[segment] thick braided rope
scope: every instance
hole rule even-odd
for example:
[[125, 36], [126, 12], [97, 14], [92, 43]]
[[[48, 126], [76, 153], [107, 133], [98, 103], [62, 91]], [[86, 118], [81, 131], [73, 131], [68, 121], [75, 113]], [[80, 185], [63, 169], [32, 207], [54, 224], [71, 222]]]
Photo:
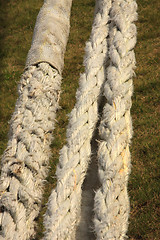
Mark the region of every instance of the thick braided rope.
[[50, 154], [49, 146], [51, 142], [52, 135], [52, 131], [54, 128], [55, 116], [58, 106], [58, 101], [60, 90], [61, 78], [57, 71], [51, 67], [48, 63], [41, 63], [36, 66], [30, 66], [27, 71], [23, 74], [19, 87], [19, 96], [14, 113], [11, 120], [10, 137], [7, 148], [2, 158], [2, 168], [0, 182], [0, 189], [1, 195], [0, 204], [1, 210], [0, 217], [1, 235], [0, 239], [26, 240], [34, 233], [34, 220], [38, 215], [42, 197], [42, 190], [44, 178], [46, 177], [48, 162]]
[[129, 205], [129, 201], [127, 191], [127, 186], [128, 176], [130, 172], [130, 157], [129, 146], [132, 135], [132, 127], [130, 113], [131, 103], [131, 99], [133, 88], [132, 82], [133, 70], [135, 66], [135, 57], [133, 49], [136, 42], [136, 28], [133, 22], [137, 19], [137, 15], [136, 11], [137, 7], [135, 0], [113, 0], [110, 16], [109, 49], [110, 64], [107, 70], [107, 80], [104, 87], [104, 94], [107, 102], [103, 110], [103, 115], [100, 123], [99, 130], [101, 141], [99, 145], [98, 156], [99, 166], [99, 175], [101, 186], [96, 193], [95, 198], [95, 218], [94, 216], [95, 231], [97, 235], [97, 239], [121, 240], [125, 238], [128, 225]]
[[0, 239], [12, 240], [25, 240], [30, 238], [34, 233], [35, 219], [39, 213], [42, 197], [44, 180], [47, 174], [50, 151], [49, 146], [51, 142], [55, 119], [55, 114], [57, 110], [60, 90], [61, 78], [60, 74], [63, 68], [63, 59], [69, 32], [70, 22], [70, 13], [72, 0], [61, 0], [57, 1], [51, 0], [45, 0], [43, 5], [38, 15], [34, 32], [31, 48], [28, 55], [26, 65], [26, 69], [22, 77], [19, 88], [19, 97], [16, 104], [16, 108], [11, 120], [10, 135], [8, 145], [1, 162], [2, 168], [0, 180]]
[[57, 187], [53, 190], [48, 202], [48, 208], [45, 217], [44, 223], [46, 230], [45, 235], [43, 239], [47, 240], [52, 239], [56, 240], [71, 239], [75, 239], [76, 226], [77, 226], [80, 219], [81, 189], [88, 166], [90, 160], [91, 150], [90, 144], [98, 118], [98, 105], [99, 97], [101, 94], [101, 89], [105, 80], [105, 74], [104, 74], [106, 62], [107, 48], [107, 42], [106, 38], [108, 35], [108, 15], [111, 5], [111, 1], [105, 0], [101, 0], [97, 2], [94, 21], [90, 39], [86, 45], [86, 53], [84, 61], [85, 67], [85, 73], [82, 74], [80, 78], [80, 85], [76, 95], [76, 104], [70, 115], [69, 123], [67, 131], [67, 143], [60, 152], [59, 164], [56, 171], [57, 179]]

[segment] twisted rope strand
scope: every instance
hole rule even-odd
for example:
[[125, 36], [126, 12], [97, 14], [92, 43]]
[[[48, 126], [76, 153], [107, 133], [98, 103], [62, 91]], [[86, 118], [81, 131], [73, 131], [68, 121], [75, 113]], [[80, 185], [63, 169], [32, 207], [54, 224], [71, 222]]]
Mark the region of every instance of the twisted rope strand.
[[19, 96], [14, 113], [11, 120], [10, 136], [7, 148], [2, 158], [2, 171], [0, 179], [0, 233], [1, 239], [14, 240], [19, 239], [26, 240], [34, 235], [35, 219], [39, 213], [42, 197], [44, 180], [47, 174], [50, 151], [49, 146], [51, 142], [55, 119], [59, 99], [61, 80], [61, 74], [64, 62], [64, 55], [70, 28], [70, 13], [72, 0], [61, 0], [57, 1], [49, 0], [45, 0], [43, 5], [38, 14], [33, 36], [32, 44], [27, 57], [26, 65], [26, 69], [22, 77], [19, 88]]
[[[86, 55], [84, 60], [85, 72], [80, 78], [80, 85], [76, 95], [77, 102], [71, 113], [67, 133], [67, 143], [60, 152], [60, 160], [57, 169], [57, 185], [50, 196], [44, 222], [46, 229], [44, 239], [76, 239], [76, 228], [80, 220], [82, 186], [91, 156], [91, 141], [98, 118], [98, 110], [103, 89], [106, 102], [99, 128], [99, 134], [101, 139], [98, 152], [100, 187], [95, 196], [95, 213], [94, 222], [97, 239], [125, 239], [128, 224], [129, 204], [127, 189], [128, 176], [130, 171], [130, 158], [129, 145], [132, 134], [132, 126], [130, 114], [132, 90], [132, 77], [134, 73], [135, 59], [133, 49], [136, 42], [136, 28], [133, 22], [137, 19], [136, 8], [136, 2], [132, 0], [97, 0], [95, 16], [90, 39], [86, 45]], [[40, 63], [36, 62], [36, 66], [29, 66], [22, 77], [19, 87], [19, 96], [11, 122], [10, 137], [7, 148], [2, 159], [2, 172], [0, 180], [0, 215], [1, 239], [19, 239], [26, 240], [34, 235], [34, 220], [38, 214], [42, 197], [43, 182], [47, 172], [48, 161], [50, 154], [49, 145], [52, 138], [51, 133], [54, 127], [55, 115], [58, 106], [61, 78], [58, 72], [47, 63]], [[105, 83], [105, 69], [107, 64], [107, 80]], [[109, 50], [110, 65], [108, 67], [108, 48]], [[51, 4], [49, 0], [46, 6], [50, 8]], [[63, 64], [59, 63], [59, 73]]]
[[41, 202], [42, 196], [43, 181], [46, 176], [48, 167], [48, 162], [50, 154], [49, 146], [52, 138], [52, 130], [54, 129], [55, 115], [58, 108], [58, 101], [60, 90], [61, 78], [57, 71], [48, 64], [46, 63], [41, 63], [36, 66], [30, 66], [23, 75], [19, 87], [19, 96], [14, 113], [11, 120], [10, 137], [7, 148], [2, 158], [2, 169], [0, 181], [0, 188], [1, 196], [0, 203], [1, 211], [0, 215], [1, 235], [2, 239], [20, 239], [22, 240], [27, 239], [34, 234], [34, 225], [33, 223], [38, 214]]
[[67, 145], [64, 146], [60, 152], [59, 164], [56, 171], [57, 179], [57, 187], [53, 190], [48, 202], [48, 208], [45, 216], [44, 223], [46, 230], [45, 235], [43, 239], [47, 240], [52, 239], [75, 239], [76, 227], [80, 219], [80, 215], [81, 195], [82, 191], [81, 189], [86, 173], [90, 159], [91, 152], [91, 148], [90, 144], [94, 129], [98, 119], [98, 103], [101, 91], [101, 89], [105, 79], [104, 71], [106, 63], [107, 45], [106, 36], [108, 36], [108, 15], [111, 5], [111, 1], [105, 0], [97, 1], [96, 12], [90, 39], [86, 45], [86, 53], [84, 61], [85, 67], [85, 73], [82, 74], [80, 78], [79, 88], [76, 94], [76, 103], [70, 115], [69, 123], [67, 131]]
[[131, 99], [133, 88], [131, 79], [134, 73], [135, 62], [135, 58], [133, 50], [136, 42], [136, 28], [133, 22], [137, 19], [137, 15], [136, 11], [137, 7], [135, 0], [113, 0], [110, 15], [111, 22], [110, 24], [109, 39], [108, 43], [109, 49], [110, 64], [107, 70], [107, 80], [104, 87], [104, 95], [107, 101], [107, 102], [103, 110], [103, 115], [100, 123], [99, 130], [101, 141], [99, 145], [98, 155], [99, 169], [99, 175], [101, 186], [96, 193], [95, 198], [95, 215], [94, 219], [95, 229], [97, 235], [97, 239], [112, 239], [121, 240], [125, 238], [128, 225], [129, 205], [129, 201], [127, 191], [128, 176], [130, 172], [130, 157], [129, 146], [132, 135], [132, 126], [130, 114], [131, 103]]

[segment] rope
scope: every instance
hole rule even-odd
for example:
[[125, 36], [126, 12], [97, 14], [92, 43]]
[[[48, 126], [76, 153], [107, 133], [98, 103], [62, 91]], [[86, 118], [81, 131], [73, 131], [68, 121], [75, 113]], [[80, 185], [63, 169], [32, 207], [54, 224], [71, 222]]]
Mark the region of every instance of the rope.
[[111, 22], [110, 24], [109, 39], [108, 41], [110, 64], [107, 69], [107, 80], [104, 86], [104, 95], [107, 102], [103, 110], [103, 115], [100, 123], [99, 130], [101, 141], [99, 145], [98, 156], [98, 161], [99, 175], [101, 187], [96, 191], [94, 208], [95, 212], [94, 222], [95, 226], [95, 231], [97, 235], [97, 239], [112, 239], [121, 240], [125, 238], [128, 225], [129, 205], [129, 201], [127, 191], [128, 176], [130, 172], [130, 157], [129, 146], [132, 135], [132, 126], [130, 114], [131, 102], [131, 98], [133, 90], [132, 77], [134, 73], [133, 69], [135, 68], [135, 58], [133, 49], [136, 42], [136, 28], [133, 22], [137, 19], [137, 15], [136, 11], [137, 7], [135, 0], [113, 0], [110, 15]]
[[0, 239], [12, 240], [26, 240], [34, 236], [35, 219], [38, 215], [40, 209], [42, 197], [44, 181], [47, 174], [50, 154], [50, 145], [52, 138], [52, 131], [54, 127], [56, 112], [59, 106], [58, 103], [60, 92], [61, 78], [61, 74], [63, 67], [63, 59], [69, 32], [70, 22], [70, 13], [72, 0], [61, 0], [57, 1], [49, 0], [45, 0], [37, 18], [31, 48], [28, 54], [26, 64], [26, 68], [20, 82], [19, 89], [19, 97], [16, 104], [15, 110], [10, 123], [10, 134], [7, 148], [3, 155], [1, 163], [0, 192]]
[[90, 159], [91, 153], [91, 148], [90, 144], [98, 118], [98, 103], [100, 99], [102, 86], [105, 80], [105, 72], [107, 49], [107, 43], [106, 38], [108, 35], [108, 15], [111, 5], [111, 1], [105, 0], [97, 1], [94, 21], [90, 38], [86, 45], [86, 53], [84, 61], [85, 69], [85, 73], [82, 74], [80, 78], [79, 88], [76, 94], [76, 103], [70, 115], [69, 123], [67, 131], [67, 144], [61, 149], [60, 154], [59, 164], [56, 171], [57, 179], [57, 186], [52, 192], [48, 202], [48, 208], [45, 216], [44, 223], [46, 230], [45, 235], [43, 239], [47, 240], [52, 239], [56, 240], [57, 239], [76, 239], [76, 228], [80, 220], [80, 210], [82, 189], [81, 189], [86, 173]]
[[58, 108], [58, 101], [60, 90], [61, 78], [57, 71], [48, 64], [46, 63], [41, 63], [36, 66], [30, 66], [28, 70], [23, 75], [19, 87], [19, 96], [14, 113], [11, 120], [10, 137], [7, 148], [2, 158], [2, 169], [0, 181], [0, 186], [1, 196], [0, 205], [1, 211], [0, 215], [1, 235], [4, 239], [27, 239], [34, 234], [34, 225], [33, 223], [39, 212], [42, 196], [43, 183], [47, 173], [50, 151], [49, 147], [52, 137], [52, 130], [54, 129], [55, 115]]
[[44, 0], [44, 3], [37, 17], [33, 35], [32, 44], [27, 56], [26, 64], [26, 68], [31, 65], [37, 64], [41, 62], [45, 62], [49, 63], [52, 67], [57, 69], [61, 75], [63, 69], [64, 63], [64, 55], [70, 29], [70, 16], [71, 10], [72, 0]]
[[[60, 240], [69, 239], [77, 239], [77, 228], [81, 218], [81, 209], [82, 187], [92, 154], [91, 143], [98, 122], [100, 118], [99, 130], [98, 169], [101, 187], [96, 191], [94, 202], [94, 223], [97, 239], [112, 239], [121, 240], [125, 238], [128, 224], [129, 202], [127, 191], [128, 176], [130, 172], [130, 157], [129, 146], [132, 135], [132, 126], [130, 114], [132, 90], [133, 91], [132, 77], [134, 73], [135, 59], [133, 49], [136, 42], [136, 28], [133, 22], [137, 19], [136, 10], [137, 6], [135, 0], [97, 0], [96, 4], [94, 21], [90, 38], [86, 45], [86, 52], [84, 60], [85, 71], [80, 78], [79, 88], [76, 94], [76, 103], [70, 115], [67, 131], [67, 144], [61, 149], [59, 163], [56, 170], [57, 180], [57, 185], [49, 198], [47, 211], [45, 215], [44, 223], [46, 230], [43, 240], [56, 239]], [[63, 57], [69, 31], [69, 21], [71, 0], [46, 0], [38, 16], [33, 38], [32, 45], [27, 58], [26, 67], [19, 86], [19, 95], [14, 113], [11, 120], [10, 136], [7, 148], [2, 159], [2, 171], [0, 181], [0, 191], [1, 195], [0, 204], [0, 239], [15, 240], [26, 240], [34, 236], [35, 219], [38, 215], [42, 198], [44, 180], [47, 174], [50, 151], [49, 146], [51, 142], [60, 91], [61, 73], [63, 66]], [[101, 120], [99, 114], [103, 93], [105, 98], [103, 112]], [[57, 29], [56, 24], [48, 24], [57, 18], [58, 30], [62, 22], [62, 27], [56, 35]], [[61, 20], [64, 14], [65, 23]], [[51, 10], [54, 5], [53, 15]], [[42, 35], [39, 34], [42, 29]]]

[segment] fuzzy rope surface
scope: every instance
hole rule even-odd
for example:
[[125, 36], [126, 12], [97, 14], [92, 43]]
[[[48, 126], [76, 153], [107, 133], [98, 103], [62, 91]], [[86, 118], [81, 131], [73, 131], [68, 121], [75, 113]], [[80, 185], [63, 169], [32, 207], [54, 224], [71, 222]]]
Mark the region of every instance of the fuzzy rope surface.
[[129, 204], [127, 189], [128, 176], [130, 172], [130, 157], [129, 146], [132, 135], [132, 126], [130, 113], [131, 103], [131, 98], [133, 90], [132, 77], [134, 73], [133, 69], [135, 68], [135, 57], [133, 49], [136, 42], [136, 28], [134, 22], [137, 18], [137, 12], [136, 14], [137, 5], [134, 0], [113, 0], [110, 15], [111, 24], [110, 22], [109, 41], [108, 39], [109, 47], [110, 66], [107, 69], [107, 80], [104, 87], [104, 95], [107, 102], [103, 110], [103, 114], [99, 128], [99, 133], [101, 140], [98, 151], [99, 171], [99, 175], [101, 186], [96, 193], [94, 206], [95, 212], [94, 222], [95, 226], [95, 231], [97, 235], [97, 239], [114, 240], [120, 240], [125, 239], [128, 226]]
[[48, 208], [45, 217], [44, 223], [46, 230], [45, 235], [43, 239], [47, 240], [52, 239], [56, 240], [71, 239], [76, 239], [76, 228], [80, 220], [80, 210], [82, 189], [81, 189], [86, 173], [90, 159], [91, 153], [91, 148], [90, 144], [98, 118], [98, 104], [101, 93], [102, 86], [105, 80], [104, 70], [105, 71], [107, 48], [106, 36], [108, 35], [108, 15], [111, 5], [111, 1], [105, 0], [97, 1], [94, 23], [93, 22], [92, 31], [90, 39], [86, 45], [86, 55], [84, 60], [85, 68], [85, 73], [80, 76], [80, 85], [76, 95], [77, 102], [70, 115], [69, 123], [67, 131], [67, 145], [64, 146], [60, 152], [60, 157], [56, 172], [57, 178], [57, 187], [53, 190], [48, 202]]
[[[95, 16], [90, 39], [86, 45], [86, 55], [84, 60], [85, 72], [80, 78], [79, 88], [76, 95], [76, 105], [71, 112], [67, 132], [67, 143], [60, 152], [60, 158], [56, 173], [57, 177], [57, 185], [50, 196], [44, 222], [46, 230], [43, 240], [87, 239], [87, 232], [82, 235], [78, 227], [80, 221], [85, 221], [81, 215], [81, 206], [82, 186], [91, 157], [91, 142], [99, 116], [99, 109], [101, 102], [102, 93], [104, 93], [106, 103], [104, 108], [99, 127], [100, 140], [98, 154], [98, 168], [101, 187], [96, 191], [94, 207], [95, 214], [94, 219], [95, 233], [98, 239], [122, 240], [126, 238], [129, 210], [129, 201], [127, 191], [128, 176], [130, 172], [130, 157], [129, 146], [132, 135], [132, 126], [130, 114], [132, 90], [133, 91], [132, 77], [134, 73], [135, 59], [133, 49], [136, 42], [136, 28], [133, 22], [137, 19], [136, 6], [135, 0], [97, 0]], [[49, 145], [52, 138], [51, 133], [54, 127], [55, 115], [58, 105], [61, 77], [61, 64], [51, 68], [52, 63], [37, 63], [35, 59], [33, 66], [29, 66], [22, 77], [19, 89], [19, 98], [16, 104], [16, 109], [11, 120], [10, 138], [5, 152], [2, 159], [2, 172], [0, 180], [0, 224], [1, 228], [0, 239], [17, 240], [26, 240], [34, 235], [34, 220], [38, 214], [42, 197], [44, 179], [47, 173], [48, 160], [50, 155]], [[29, 53], [34, 55], [34, 50]]]
[[19, 96], [14, 113], [11, 120], [10, 136], [7, 148], [4, 153], [1, 164], [2, 166], [0, 182], [0, 194], [1, 192], [0, 207], [1, 211], [0, 213], [1, 239], [25, 240], [34, 234], [34, 221], [38, 214], [41, 204], [43, 183], [47, 173], [50, 150], [49, 146], [52, 138], [52, 131], [54, 128], [55, 116], [58, 106], [59, 93], [60, 93], [61, 78], [57, 71], [51, 67], [48, 63], [41, 63], [36, 66], [30, 66], [27, 71], [24, 72], [19, 87]]
[[31, 47], [27, 57], [26, 68], [21, 80], [19, 87], [19, 97], [17, 101], [15, 111], [11, 120], [10, 133], [8, 145], [3, 155], [1, 163], [0, 192], [0, 239], [15, 240], [26, 240], [34, 235], [35, 219], [38, 215], [40, 208], [42, 197], [44, 180], [47, 174], [50, 151], [49, 146], [51, 142], [58, 102], [59, 98], [61, 81], [61, 73], [64, 63], [64, 54], [68, 37], [70, 25], [70, 15], [72, 0], [45, 0], [37, 18], [34, 34]]

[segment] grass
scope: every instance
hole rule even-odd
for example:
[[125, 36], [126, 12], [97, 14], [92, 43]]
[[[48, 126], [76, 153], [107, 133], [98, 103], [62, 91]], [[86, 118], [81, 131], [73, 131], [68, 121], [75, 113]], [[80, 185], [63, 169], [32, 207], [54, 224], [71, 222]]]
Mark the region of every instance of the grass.
[[138, 2], [139, 10], [138, 9], [139, 19], [137, 23], [138, 39], [135, 50], [137, 62], [136, 77], [134, 80], [134, 87], [135, 89], [133, 99], [132, 114], [134, 130], [134, 136], [131, 149], [132, 155], [132, 171], [129, 183], [129, 193], [131, 201], [131, 209], [129, 231], [129, 235], [131, 239], [159, 240], [160, 234], [160, 228], [159, 224], [160, 220], [160, 203], [159, 199], [160, 171], [160, 97], [160, 68], [159, 64], [160, 56], [160, 47], [159, 40], [160, 34], [158, 21], [160, 18], [160, 14], [158, 10], [160, 6], [159, 1], [155, 0], [151, 2], [139, 0]]
[[[131, 204], [130, 223], [128, 233], [129, 239], [134, 240], [142, 239], [145, 240], [159, 240], [160, 232], [159, 221], [160, 223], [160, 203], [159, 199], [160, 171], [160, 132], [159, 128], [160, 124], [160, 81], [159, 77], [160, 69], [159, 63], [160, 51], [160, 46], [159, 39], [160, 35], [159, 24], [160, 14], [159, 10], [160, 4], [158, 0], [137, 0], [139, 19], [137, 23], [138, 39], [135, 50], [137, 63], [136, 74], [136, 78], [134, 78], [134, 90], [132, 112], [134, 131], [134, 135], [131, 148], [132, 158], [132, 170], [128, 186]], [[2, 154], [7, 144], [7, 134], [9, 127], [8, 123], [14, 110], [15, 103], [17, 96], [17, 85], [24, 68], [27, 53], [30, 47], [33, 31], [37, 14], [43, 3], [43, 0], [17, 0], [13, 1], [5, 0], [0, 0], [1, 13], [0, 18], [1, 22], [0, 37], [0, 42], [1, 50], [0, 55], [1, 59], [0, 68], [0, 154]], [[79, 74], [84, 70], [82, 64], [84, 52], [85, 42], [89, 37], [93, 18], [94, 4], [94, 0], [86, 0], [84, 5], [84, 0], [74, 0], [71, 17], [71, 29], [70, 36], [65, 57], [65, 67], [63, 73], [62, 93], [60, 103], [62, 108], [57, 114], [57, 122], [54, 134], [55, 138], [51, 146], [53, 154], [50, 164], [51, 168], [48, 178], [48, 182], [45, 190], [41, 213], [37, 219], [38, 225], [36, 240], [41, 238], [43, 229], [42, 218], [46, 207], [45, 205], [52, 189], [55, 184], [55, 180], [54, 176], [56, 164], [58, 161], [59, 151], [65, 142], [65, 133], [68, 120], [67, 115], [71, 110], [75, 103], [75, 93], [78, 86], [78, 82]]]

